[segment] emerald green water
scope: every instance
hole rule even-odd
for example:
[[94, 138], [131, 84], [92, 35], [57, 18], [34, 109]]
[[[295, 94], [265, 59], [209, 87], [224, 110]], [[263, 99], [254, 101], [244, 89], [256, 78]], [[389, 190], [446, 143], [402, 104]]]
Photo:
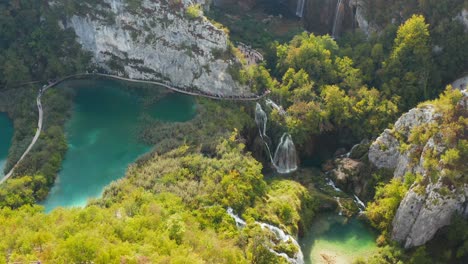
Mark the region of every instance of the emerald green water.
[[365, 226], [365, 224], [355, 218], [348, 220], [344, 217], [334, 214], [322, 214], [317, 217], [312, 226], [310, 231], [306, 235], [300, 242], [306, 264], [315, 263], [313, 264], [326, 263], [347, 264], [359, 257], [366, 257], [376, 251], [377, 247], [375, 243], [376, 236], [370, 228]]
[[6, 113], [0, 113], [0, 179], [4, 174], [4, 167], [7, 159], [9, 148], [10, 148], [13, 135], [13, 123], [8, 117]]
[[164, 97], [152, 106], [144, 108], [139, 96], [131, 93], [122, 88], [120, 83], [108, 81], [93, 81], [77, 88], [73, 113], [66, 126], [66, 135], [69, 147], [62, 165], [62, 169], [49, 195], [43, 204], [47, 212], [59, 206], [66, 207], [84, 206], [89, 198], [99, 197], [102, 193], [104, 187], [113, 181], [124, 176], [127, 167], [141, 155], [149, 151], [151, 147], [140, 142], [137, 137], [137, 132], [140, 126], [139, 119], [142, 115], [149, 115], [155, 118], [174, 122], [187, 121], [195, 116], [195, 105], [193, 98], [178, 94], [171, 94]]

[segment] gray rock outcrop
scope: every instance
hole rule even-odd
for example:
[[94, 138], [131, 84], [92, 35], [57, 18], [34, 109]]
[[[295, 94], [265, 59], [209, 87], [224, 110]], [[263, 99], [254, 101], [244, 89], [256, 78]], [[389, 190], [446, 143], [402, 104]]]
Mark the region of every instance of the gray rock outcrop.
[[[457, 187], [450, 185], [445, 185], [441, 176], [433, 183], [430, 173], [424, 166], [424, 153], [430, 153], [437, 156], [444, 152], [447, 148], [440, 132], [434, 134], [423, 146], [405, 145], [413, 129], [423, 124], [437, 124], [438, 119], [442, 118], [441, 114], [437, 112], [435, 106], [427, 104], [421, 107], [415, 108], [400, 117], [392, 130], [386, 129], [370, 146], [368, 157], [370, 162], [378, 168], [392, 169], [394, 178], [400, 178], [407, 173], [419, 174], [423, 177], [424, 185], [414, 183], [400, 204], [392, 223], [392, 239], [401, 243], [407, 248], [423, 245], [434, 236], [439, 229], [449, 224], [454, 213], [457, 212], [468, 217], [468, 184]], [[467, 92], [463, 91], [464, 96], [458, 104], [461, 108], [468, 109], [466, 103], [468, 99]], [[440, 167], [440, 176], [444, 173]]]
[[401, 146], [398, 137], [408, 138], [410, 133], [413, 128], [422, 124], [432, 122], [436, 117], [434, 109], [435, 108], [430, 105], [424, 107], [411, 109], [410, 111], [402, 115], [397, 121], [393, 129], [386, 129], [371, 145], [369, 149], [369, 161], [378, 168], [394, 169], [394, 177], [400, 177], [409, 172], [413, 173], [421, 171], [420, 166], [413, 167], [409, 165], [409, 157], [413, 150], [411, 149], [401, 152], [400, 151]]
[[102, 6], [90, 6], [91, 10], [85, 15], [79, 14], [71, 16], [64, 22], [64, 26], [74, 29], [77, 36], [84, 49], [91, 52], [95, 63], [111, 73], [128, 76], [129, 78], [151, 80], [165, 80], [180, 88], [193, 88], [213, 94], [235, 95], [250, 94], [249, 88], [236, 82], [229, 73], [229, 69], [236, 61], [229, 55], [227, 34], [222, 30], [215, 27], [212, 23], [202, 16], [197, 18], [189, 18], [186, 14], [186, 8], [190, 5], [197, 3], [204, 4], [206, 0], [184, 0], [179, 4], [175, 4], [170, 1], [160, 1], [142, 0], [139, 6], [130, 8], [125, 0], [103, 0]]
[[437, 231], [442, 227], [450, 224], [451, 219], [454, 212], [458, 212], [461, 214], [468, 214], [465, 210], [467, 204], [468, 186], [465, 186], [464, 190], [459, 191], [455, 190], [445, 195], [440, 194], [439, 190], [444, 187], [439, 183], [427, 185], [424, 194], [418, 194], [415, 188], [409, 190], [407, 194], [402, 201], [398, 209], [393, 222], [392, 239], [403, 243], [406, 248], [423, 245], [434, 236]]

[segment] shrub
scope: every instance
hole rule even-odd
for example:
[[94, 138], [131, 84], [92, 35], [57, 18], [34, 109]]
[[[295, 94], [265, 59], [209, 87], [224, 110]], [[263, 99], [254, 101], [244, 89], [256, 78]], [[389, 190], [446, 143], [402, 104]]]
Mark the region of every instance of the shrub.
[[196, 19], [202, 16], [203, 14], [203, 12], [201, 8], [200, 4], [194, 4], [196, 5], [191, 5], [187, 7], [186, 12], [187, 17], [190, 19]]

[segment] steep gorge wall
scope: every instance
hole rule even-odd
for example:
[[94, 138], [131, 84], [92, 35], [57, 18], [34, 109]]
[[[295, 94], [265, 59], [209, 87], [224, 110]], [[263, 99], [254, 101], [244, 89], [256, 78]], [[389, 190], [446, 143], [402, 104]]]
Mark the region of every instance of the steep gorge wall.
[[355, 11], [351, 0], [308, 0], [306, 3], [306, 7], [304, 13], [304, 23], [306, 28], [311, 31], [321, 34], [332, 33], [335, 22], [335, 18], [338, 16], [336, 28], [338, 35], [346, 30], [349, 30], [357, 26], [354, 15]]
[[[169, 81], [175, 86], [189, 89], [193, 88], [214, 94], [235, 95], [250, 94], [249, 88], [236, 82], [229, 73], [229, 69], [235, 62], [228, 52], [228, 37], [225, 32], [217, 28], [203, 17], [195, 18], [189, 18], [185, 11], [188, 6], [195, 3], [206, 4], [207, 0], [184, 0], [179, 3], [172, 1], [141, 0], [137, 7], [129, 7], [126, 0], [102, 0], [103, 4], [96, 7], [90, 6], [91, 12], [84, 15], [74, 15], [66, 19], [63, 24], [74, 30], [83, 48], [91, 52], [95, 63], [111, 73], [128, 76], [129, 78], [149, 80], [164, 80]], [[107, 16], [101, 15], [107, 11]]]

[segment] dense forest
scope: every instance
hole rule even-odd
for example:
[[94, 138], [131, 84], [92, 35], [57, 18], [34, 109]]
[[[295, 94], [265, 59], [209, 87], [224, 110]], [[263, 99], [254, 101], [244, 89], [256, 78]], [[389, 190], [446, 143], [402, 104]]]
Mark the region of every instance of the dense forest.
[[[269, 222], [296, 236], [304, 234], [318, 212], [336, 209], [333, 189], [324, 182], [324, 175], [305, 169], [288, 176], [274, 176], [253, 119], [254, 107], [247, 103], [215, 102], [198, 98], [198, 116], [188, 123], [168, 124], [144, 120], [139, 136], [141, 141], [154, 145], [156, 150], [142, 157], [129, 167], [125, 177], [107, 186], [102, 197], [91, 201], [86, 208], [60, 209], [47, 213], [36, 203], [45, 199], [59, 172], [67, 147], [64, 127], [71, 114], [74, 90], [66, 88], [44, 94], [46, 125], [37, 145], [16, 170], [14, 177], [0, 187], [0, 263], [39, 261], [51, 263], [184, 263], [188, 259], [195, 263], [286, 263], [273, 250], [292, 257], [299, 251], [294, 244], [275, 241], [274, 234], [261, 228], [256, 221]], [[252, 19], [232, 22], [219, 8], [206, 12], [210, 19], [224, 21], [227, 33], [232, 27], [231, 38], [251, 44], [263, 53], [266, 60], [261, 64], [248, 66], [241, 52], [231, 42], [228, 51], [238, 57], [237, 65], [228, 72], [241, 83], [250, 85], [253, 92], [271, 91], [270, 97], [284, 108], [286, 115], [273, 108], [268, 128], [276, 137], [287, 131], [293, 138], [302, 162], [318, 154], [316, 143], [331, 135], [338, 145], [348, 147], [364, 139], [374, 139], [403, 113], [414, 107], [432, 104], [443, 118], [436, 124], [425, 124], [413, 129], [409, 138], [402, 146], [421, 148], [432, 135], [441, 134], [448, 148], [443, 152], [424, 156], [433, 181], [441, 180], [451, 188], [461, 188], [468, 183], [466, 163], [468, 156], [466, 110], [458, 105], [464, 94], [445, 86], [466, 73], [468, 66], [468, 35], [464, 26], [456, 17], [468, 4], [465, 0], [385, 1], [367, 1], [367, 18], [378, 30], [367, 36], [359, 30], [344, 32], [340, 38], [299, 31], [295, 22], [293, 34], [276, 35]], [[30, 142], [37, 122], [36, 92], [48, 80], [91, 69], [91, 55], [82, 50], [72, 29], [63, 29], [61, 21], [71, 14], [91, 12], [85, 4], [63, 1], [54, 6], [48, 1], [17, 0], [0, 2], [0, 111], [7, 112], [14, 122], [15, 133], [5, 171], [9, 170]], [[373, 184], [366, 187], [370, 195], [365, 216], [378, 233], [379, 252], [367, 259], [358, 259], [355, 263], [461, 263], [468, 258], [468, 221], [458, 215], [426, 245], [407, 250], [390, 239], [390, 230], [397, 208], [411, 186], [426, 186], [428, 180], [417, 174], [407, 174], [402, 179], [392, 178], [388, 172], [371, 168], [369, 174]], [[246, 228], [240, 229], [226, 211], [229, 206], [247, 222]], [[183, 12], [190, 19], [199, 19], [203, 13], [200, 5], [193, 5]], [[357, 210], [349, 197], [343, 197], [343, 205], [351, 214]], [[126, 0], [126, 7], [136, 12], [141, 2]], [[112, 14], [99, 14], [107, 19], [102, 23], [112, 23]], [[182, 8], [180, 1], [169, 1], [174, 8]]]
[[3, 1], [0, 4], [0, 25], [2, 37], [0, 40], [0, 71], [1, 89], [11, 88], [30, 81], [54, 79], [60, 76], [64, 76], [72, 73], [83, 72], [88, 65], [90, 56], [81, 50], [80, 46], [75, 40], [75, 35], [72, 29], [63, 30], [59, 27], [59, 17], [49, 10], [50, 6], [46, 2], [40, 1]]

